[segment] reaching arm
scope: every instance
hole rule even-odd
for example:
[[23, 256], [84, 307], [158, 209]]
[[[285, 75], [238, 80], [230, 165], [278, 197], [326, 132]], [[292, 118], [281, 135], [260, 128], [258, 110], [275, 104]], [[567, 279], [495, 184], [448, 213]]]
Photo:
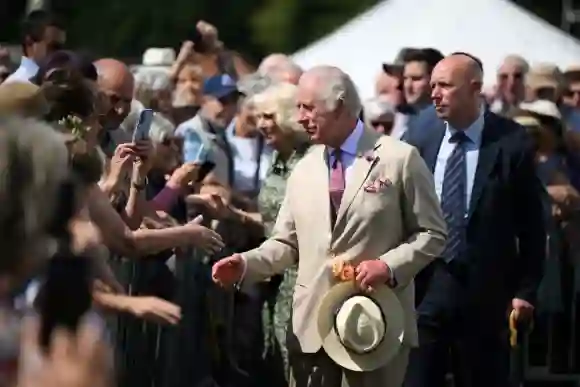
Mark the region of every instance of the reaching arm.
[[408, 237], [405, 242], [380, 257], [390, 268], [398, 286], [405, 286], [413, 279], [416, 274], [441, 254], [445, 246], [446, 238], [446, 226], [435, 191], [433, 177], [417, 150], [413, 148], [405, 160], [402, 172], [403, 176], [403, 222]]
[[193, 234], [191, 228], [187, 226], [179, 226], [158, 230], [141, 229], [133, 231], [129, 229], [120, 216], [113, 208], [104, 194], [96, 185], [91, 191], [90, 198], [88, 206], [91, 219], [97, 226], [101, 233], [104, 244], [111, 250], [119, 254], [122, 254], [128, 257], [138, 257], [177, 247], [187, 246], [192, 244]]
[[291, 199], [292, 193], [291, 184], [289, 181], [286, 194], [281, 207], [271, 236], [259, 247], [242, 254], [246, 264], [246, 269], [244, 277], [244, 282], [257, 282], [265, 279], [282, 272], [293, 264], [298, 261], [298, 242], [292, 210]]

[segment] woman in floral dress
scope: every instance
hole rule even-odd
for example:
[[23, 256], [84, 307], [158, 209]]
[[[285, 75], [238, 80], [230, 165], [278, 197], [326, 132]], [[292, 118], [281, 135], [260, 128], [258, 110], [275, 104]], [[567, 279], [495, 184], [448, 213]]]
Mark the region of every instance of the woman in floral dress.
[[[266, 237], [270, 235], [274, 226], [286, 189], [286, 182], [295, 166], [306, 153], [310, 145], [308, 137], [304, 130], [296, 121], [296, 86], [288, 83], [281, 83], [271, 87], [264, 92], [254, 97], [255, 111], [257, 119], [257, 126], [263, 133], [266, 143], [274, 149], [271, 167], [262, 185], [258, 199], [259, 210]], [[264, 312], [265, 356], [271, 359], [272, 355], [280, 350], [283, 360], [285, 378], [289, 374], [287, 350], [285, 345], [287, 328], [291, 314], [292, 299], [296, 276], [296, 267], [292, 267], [284, 273], [277, 291], [274, 295], [266, 304]], [[272, 278], [271, 283], [279, 282], [281, 278]], [[276, 385], [275, 380], [270, 380], [270, 385]]]

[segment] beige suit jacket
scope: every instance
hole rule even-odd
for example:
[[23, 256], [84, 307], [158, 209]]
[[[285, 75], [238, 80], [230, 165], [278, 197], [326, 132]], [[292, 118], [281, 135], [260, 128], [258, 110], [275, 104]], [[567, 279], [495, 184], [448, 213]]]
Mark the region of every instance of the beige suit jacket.
[[[398, 283], [394, 290], [399, 298], [405, 312], [406, 328], [404, 340], [408, 345], [416, 346], [418, 342], [414, 301], [413, 277], [443, 251], [446, 239], [446, 227], [435, 191], [432, 174], [415, 148], [388, 136], [381, 136], [371, 129], [366, 128], [358, 143], [357, 156], [352, 166], [338, 213], [335, 228], [331, 228], [329, 189], [329, 173], [324, 146], [316, 146], [297, 164], [288, 181], [286, 194], [271, 237], [259, 247], [243, 254], [246, 264], [245, 282], [260, 281], [282, 271], [298, 261], [298, 274], [294, 292], [292, 321], [293, 329], [303, 352], [314, 353], [322, 347], [317, 328], [317, 311], [322, 298], [335, 282], [332, 272], [332, 260], [336, 257], [356, 264], [364, 260], [379, 258], [388, 264]], [[387, 183], [380, 192], [368, 192], [364, 186], [380, 178]]]

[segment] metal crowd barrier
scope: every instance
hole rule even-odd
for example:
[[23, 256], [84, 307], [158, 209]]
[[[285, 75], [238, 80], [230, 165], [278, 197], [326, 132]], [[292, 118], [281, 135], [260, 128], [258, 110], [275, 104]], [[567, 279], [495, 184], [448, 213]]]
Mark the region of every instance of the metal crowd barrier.
[[110, 262], [117, 277], [125, 287], [130, 295], [145, 296], [155, 296], [175, 302], [182, 307], [182, 321], [178, 326], [170, 327], [143, 321], [127, 315], [109, 316], [108, 324], [115, 344], [118, 385], [125, 387], [201, 387], [226, 386], [217, 379], [224, 376], [224, 363], [222, 348], [232, 344], [223, 341], [230, 338], [223, 332], [227, 331], [227, 322], [233, 322], [233, 311], [230, 307], [233, 303], [233, 293], [217, 289], [211, 279], [211, 264], [218, 257], [209, 257], [193, 248], [179, 253], [175, 260], [172, 282], [173, 294], [167, 294], [167, 289], [159, 289], [159, 284], [152, 280], [155, 276], [152, 272], [159, 269], [160, 263], [145, 259], [131, 260], [120, 257], [113, 257]]

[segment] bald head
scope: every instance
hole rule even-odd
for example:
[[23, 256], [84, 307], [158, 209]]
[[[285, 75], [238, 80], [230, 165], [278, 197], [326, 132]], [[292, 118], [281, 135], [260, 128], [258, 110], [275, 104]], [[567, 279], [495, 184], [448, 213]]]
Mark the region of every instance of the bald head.
[[431, 96], [433, 100], [438, 116], [447, 121], [457, 129], [462, 129], [468, 126], [479, 116], [481, 101], [481, 92], [483, 77], [483, 72], [481, 62], [469, 54], [457, 53], [449, 56], [440, 61], [434, 68], [431, 79], [432, 92]]
[[115, 59], [110, 58], [97, 60], [94, 64], [97, 69], [99, 90], [108, 97], [112, 105], [105, 108], [108, 112], [104, 120], [107, 121], [101, 123], [105, 128], [116, 129], [122, 123], [129, 113], [134, 90], [134, 78], [129, 69], [124, 63]]
[[130, 93], [132, 96], [134, 84], [134, 79], [128, 67], [122, 62], [115, 59], [106, 58], [108, 59], [100, 59], [94, 63], [97, 69], [99, 86], [125, 92], [122, 94], [128, 94], [128, 89], [130, 89]]

